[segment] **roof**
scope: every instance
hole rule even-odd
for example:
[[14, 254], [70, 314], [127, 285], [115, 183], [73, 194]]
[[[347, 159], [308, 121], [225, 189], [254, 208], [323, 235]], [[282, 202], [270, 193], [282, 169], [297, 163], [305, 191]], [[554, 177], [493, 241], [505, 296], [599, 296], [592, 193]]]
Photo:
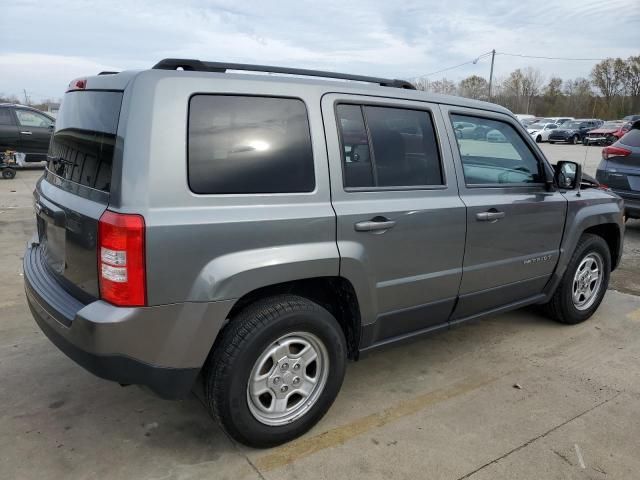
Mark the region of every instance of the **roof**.
[[[324, 93], [340, 93], [366, 95], [435, 103], [492, 111], [512, 115], [508, 109], [496, 104], [454, 96], [430, 93], [408, 88], [406, 81], [339, 73], [242, 64], [227, 64], [216, 62], [201, 62], [194, 60], [167, 59], [160, 62], [153, 69], [102, 74], [83, 78], [87, 80], [86, 89], [101, 89], [124, 90], [130, 82], [142, 77], [147, 79], [154, 78], [158, 80], [164, 78], [203, 78], [272, 83], [284, 83], [294, 85], [303, 85], [316, 87]], [[241, 69], [244, 73], [234, 73]], [[185, 70], [176, 70], [179, 66]], [[234, 74], [227, 71], [233, 70]]]

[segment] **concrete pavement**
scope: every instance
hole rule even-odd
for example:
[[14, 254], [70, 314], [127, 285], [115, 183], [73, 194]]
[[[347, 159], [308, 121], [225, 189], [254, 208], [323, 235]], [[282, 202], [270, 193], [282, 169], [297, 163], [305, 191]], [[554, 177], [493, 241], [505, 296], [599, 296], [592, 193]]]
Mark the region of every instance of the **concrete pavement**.
[[[595, 317], [580, 326], [563, 326], [525, 310], [473, 322], [410, 343], [372, 354], [363, 361], [349, 365], [343, 390], [326, 418], [304, 437], [272, 450], [252, 450], [233, 443], [219, 430], [195, 396], [179, 402], [163, 401], [136, 387], [125, 388], [93, 377], [64, 356], [40, 332], [27, 309], [22, 288], [21, 260], [24, 244], [33, 231], [31, 191], [40, 171], [20, 171], [15, 181], [0, 181], [0, 371], [0, 479], [270, 479], [409, 478], [413, 479], [578, 478], [636, 478], [640, 467], [640, 297], [610, 290]], [[625, 258], [636, 258], [640, 222], [629, 224], [628, 237], [632, 245]], [[625, 291], [636, 292], [640, 271], [635, 267], [628, 270], [629, 281], [620, 280]]]

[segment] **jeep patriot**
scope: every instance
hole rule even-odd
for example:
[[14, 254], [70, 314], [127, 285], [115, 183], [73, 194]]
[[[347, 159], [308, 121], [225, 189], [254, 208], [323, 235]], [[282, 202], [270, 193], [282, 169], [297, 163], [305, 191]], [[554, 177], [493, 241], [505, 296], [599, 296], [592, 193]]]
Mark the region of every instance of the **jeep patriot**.
[[[258, 448], [280, 444], [303, 434], [324, 416], [339, 392], [347, 363], [376, 348], [484, 316], [536, 304], [559, 322], [575, 324], [590, 318], [604, 298], [610, 274], [620, 261], [624, 227], [622, 199], [582, 176], [580, 166], [568, 161], [552, 166], [510, 111], [489, 103], [416, 91], [409, 83], [398, 80], [277, 67], [167, 59], [145, 71], [108, 72], [72, 81], [63, 101], [48, 152], [47, 167], [34, 192], [37, 229], [24, 254], [25, 289], [31, 311], [40, 328], [61, 351], [95, 375], [124, 384], [141, 384], [164, 398], [181, 398], [201, 380], [209, 412], [235, 440]], [[459, 139], [454, 124], [472, 124], [481, 135]]]

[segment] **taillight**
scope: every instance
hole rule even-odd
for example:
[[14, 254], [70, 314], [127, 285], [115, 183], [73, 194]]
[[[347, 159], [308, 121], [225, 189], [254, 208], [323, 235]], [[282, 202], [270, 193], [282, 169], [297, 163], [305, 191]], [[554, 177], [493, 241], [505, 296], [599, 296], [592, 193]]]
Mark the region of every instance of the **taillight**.
[[73, 80], [69, 83], [67, 91], [78, 90], [86, 89], [87, 81], [86, 79], [77, 79]]
[[630, 150], [621, 147], [613, 146], [609, 146], [602, 149], [602, 158], [606, 160], [612, 157], [618, 156], [625, 157], [631, 154]]
[[146, 306], [145, 249], [145, 226], [144, 219], [141, 215], [133, 214], [123, 214], [106, 210], [99, 219], [98, 230], [98, 269], [100, 292], [100, 296], [103, 300], [118, 306]]

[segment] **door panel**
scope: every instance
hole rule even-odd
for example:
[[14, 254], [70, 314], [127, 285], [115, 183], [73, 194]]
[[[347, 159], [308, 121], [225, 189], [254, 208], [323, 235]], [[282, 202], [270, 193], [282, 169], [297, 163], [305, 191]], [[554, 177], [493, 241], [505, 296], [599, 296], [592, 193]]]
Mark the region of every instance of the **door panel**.
[[[466, 226], [465, 207], [458, 195], [451, 153], [438, 107], [420, 102], [332, 94], [323, 97], [322, 106], [328, 150], [333, 206], [337, 215], [337, 242], [341, 258], [341, 275], [351, 281], [359, 298], [363, 325], [363, 347], [385, 339], [446, 322], [452, 310], [460, 285]], [[441, 185], [402, 187], [398, 172], [389, 169], [403, 162], [403, 168], [419, 170], [422, 160], [419, 145], [425, 136], [411, 127], [400, 127], [401, 135], [388, 134], [384, 142], [369, 139], [373, 154], [366, 148], [367, 136], [384, 129], [384, 122], [395, 125], [402, 123], [376, 109], [374, 115], [367, 115], [367, 132], [363, 133], [356, 118], [358, 109], [352, 118], [341, 117], [344, 130], [340, 139], [337, 122], [338, 106], [351, 103], [379, 107], [403, 108], [429, 112], [437, 135], [428, 140], [431, 144], [444, 135], [445, 141], [438, 146], [442, 163], [442, 181], [432, 168], [422, 178]], [[361, 222], [387, 222], [382, 230], [366, 230]], [[375, 181], [382, 182], [387, 178], [393, 187], [365, 187]], [[370, 161], [381, 168], [382, 174], [369, 174]], [[351, 189], [343, 185], [343, 177], [345, 182], [357, 186]], [[412, 178], [421, 178], [417, 172]]]
[[19, 134], [17, 125], [13, 114], [10, 108], [6, 107], [0, 107], [0, 152], [3, 152], [7, 150], [17, 150], [19, 139]]
[[[456, 166], [465, 173], [458, 177], [460, 195], [467, 208], [467, 233], [460, 296], [453, 319], [462, 318], [540, 294], [556, 266], [565, 222], [567, 201], [559, 192], [547, 191], [543, 182], [549, 168], [534, 142], [518, 124], [508, 116], [486, 112], [480, 118], [477, 111], [450, 107], [442, 107], [450, 133]], [[478, 124], [492, 128], [485, 140], [473, 140], [457, 139], [454, 135], [452, 121], [468, 120], [474, 114]]]
[[50, 139], [53, 132], [53, 122], [46, 116], [30, 110], [16, 108], [15, 111], [18, 122], [20, 138], [18, 151], [27, 154], [27, 161], [42, 161], [46, 160], [46, 154], [48, 150]]

